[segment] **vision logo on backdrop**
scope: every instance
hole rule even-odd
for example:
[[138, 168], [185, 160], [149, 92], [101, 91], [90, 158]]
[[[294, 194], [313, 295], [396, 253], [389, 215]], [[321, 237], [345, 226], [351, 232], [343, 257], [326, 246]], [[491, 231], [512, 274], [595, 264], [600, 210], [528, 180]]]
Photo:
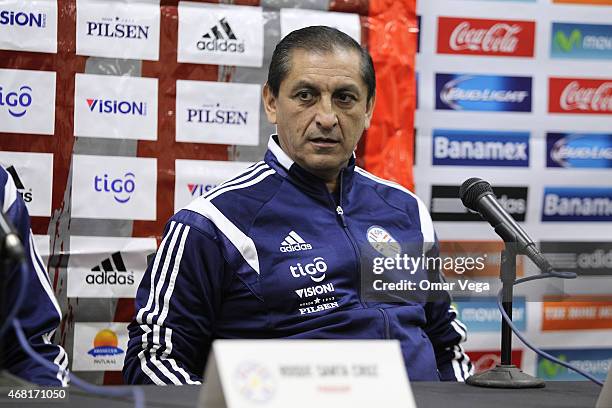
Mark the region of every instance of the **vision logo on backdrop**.
[[27, 1], [5, 0], [0, 3], [0, 49], [19, 51], [29, 51], [53, 53], [57, 53], [57, 1]]

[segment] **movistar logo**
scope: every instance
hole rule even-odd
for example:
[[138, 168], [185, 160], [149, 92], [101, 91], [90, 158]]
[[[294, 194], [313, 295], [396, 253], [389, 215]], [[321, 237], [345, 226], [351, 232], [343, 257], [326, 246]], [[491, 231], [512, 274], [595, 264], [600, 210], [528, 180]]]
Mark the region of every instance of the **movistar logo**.
[[574, 29], [568, 37], [562, 30], [556, 31], [554, 39], [556, 44], [562, 51], [567, 52], [571, 52], [576, 44], [579, 48], [582, 44], [582, 34], [580, 30]]
[[[567, 370], [566, 368], [560, 365], [545, 359], [542, 359], [539, 364], [539, 370], [541, 374], [544, 374], [545, 378], [555, 378]], [[560, 354], [557, 358], [562, 361], [567, 362], [567, 356]]]

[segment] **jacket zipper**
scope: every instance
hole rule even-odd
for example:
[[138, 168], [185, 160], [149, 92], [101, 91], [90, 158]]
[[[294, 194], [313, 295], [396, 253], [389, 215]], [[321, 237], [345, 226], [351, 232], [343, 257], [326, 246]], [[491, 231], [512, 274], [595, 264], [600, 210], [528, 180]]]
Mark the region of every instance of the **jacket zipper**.
[[[354, 258], [356, 266], [357, 276], [357, 285], [358, 299], [360, 303], [363, 308], [369, 308], [363, 301], [361, 295], [361, 265], [359, 259], [359, 252], [354, 240], [348, 228], [344, 214], [342, 206], [343, 188], [343, 170], [340, 174], [339, 197], [339, 202], [336, 208], [336, 213], [338, 217], [343, 228], [343, 230], [350, 243], [354, 253]], [[332, 195], [328, 193], [332, 205], [335, 205]]]
[[387, 339], [391, 339], [390, 331], [390, 327], [389, 320], [388, 316], [385, 310], [381, 308], [378, 308], [378, 310], [382, 313], [384, 321], [385, 329], [384, 338]]

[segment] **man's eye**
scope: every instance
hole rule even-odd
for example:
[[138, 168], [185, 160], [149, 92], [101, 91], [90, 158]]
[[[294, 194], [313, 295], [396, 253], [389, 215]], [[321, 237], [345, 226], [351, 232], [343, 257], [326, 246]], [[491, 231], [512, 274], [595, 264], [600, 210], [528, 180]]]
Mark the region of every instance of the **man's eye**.
[[313, 97], [312, 93], [308, 91], [302, 91], [298, 93], [297, 96], [301, 101], [306, 101], [304, 102], [310, 101]]
[[354, 95], [346, 94], [340, 94], [336, 97], [338, 101], [344, 104], [352, 103], [356, 99], [352, 96]]

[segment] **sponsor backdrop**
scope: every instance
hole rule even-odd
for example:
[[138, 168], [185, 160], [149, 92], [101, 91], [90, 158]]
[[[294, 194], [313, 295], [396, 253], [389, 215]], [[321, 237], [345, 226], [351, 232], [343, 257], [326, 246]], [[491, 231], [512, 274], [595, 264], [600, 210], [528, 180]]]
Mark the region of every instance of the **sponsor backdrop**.
[[[414, 109], [415, 105], [414, 62], [418, 35], [415, 0], [375, 0], [354, 2], [302, 1], [238, 1], [223, 5], [205, 1], [151, 0], [0, 0], [0, 164], [10, 172], [30, 211], [36, 241], [47, 267], [65, 317], [56, 338], [71, 355], [71, 369], [97, 383], [122, 383], [120, 373], [127, 343], [127, 325], [134, 313], [133, 299], [150, 255], [156, 250], [166, 220], [178, 209], [262, 158], [273, 129], [267, 122], [259, 99], [274, 45], [294, 29], [323, 23], [340, 29], [370, 49], [377, 72], [378, 98], [372, 125], [357, 149], [360, 165], [382, 177], [390, 178], [412, 188]], [[524, 162], [525, 148], [517, 147], [515, 163]], [[440, 149], [453, 149], [440, 141]]]
[[[416, 2], [420, 26], [419, 51], [417, 55], [418, 97], [416, 116], [416, 147], [414, 173], [417, 194], [429, 203], [443, 252], [450, 255], [487, 253], [489, 265], [478, 277], [495, 281], [499, 274], [499, 245], [494, 245], [498, 238], [489, 225], [465, 209], [458, 198], [459, 185], [470, 176], [490, 181], [501, 204], [536, 240], [558, 269], [579, 273], [578, 282], [551, 285], [571, 295], [560, 301], [558, 296], [547, 296], [544, 284], [522, 296], [518, 289], [513, 311], [517, 325], [538, 345], [557, 357], [570, 362], [603, 379], [612, 358], [612, 291], [609, 284], [612, 271], [612, 30], [612, 2], [607, 0], [440, 0]], [[499, 362], [500, 316], [493, 298], [456, 298], [455, 306], [469, 333], [466, 348], [479, 371]], [[538, 358], [515, 338], [513, 346], [513, 362], [528, 372], [547, 380], [573, 380], [581, 378], [564, 368]], [[522, 262], [518, 275], [536, 273], [530, 262]]]

